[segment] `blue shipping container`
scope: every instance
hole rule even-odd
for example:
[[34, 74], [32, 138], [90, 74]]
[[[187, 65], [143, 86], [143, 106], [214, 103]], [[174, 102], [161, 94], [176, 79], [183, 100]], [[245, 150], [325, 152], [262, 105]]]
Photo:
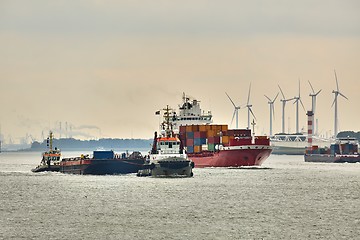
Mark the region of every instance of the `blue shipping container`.
[[196, 146], [200, 146], [206, 144], [206, 138], [195, 138], [194, 141], [194, 145]]
[[193, 139], [194, 137], [194, 132], [186, 132], [186, 138], [189, 139]]
[[113, 159], [114, 157], [114, 152], [112, 151], [94, 151], [93, 154], [93, 158], [96, 159]]
[[187, 153], [194, 153], [194, 147], [192, 146], [187, 146]]

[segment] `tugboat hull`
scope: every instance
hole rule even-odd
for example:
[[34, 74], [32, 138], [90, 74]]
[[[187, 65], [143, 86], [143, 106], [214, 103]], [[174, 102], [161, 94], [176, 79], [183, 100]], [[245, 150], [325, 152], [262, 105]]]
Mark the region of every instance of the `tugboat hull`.
[[194, 164], [194, 163], [188, 160], [181, 161], [175, 160], [176, 161], [166, 160], [161, 160], [156, 163], [146, 164], [142, 170], [139, 170], [137, 176], [142, 176], [163, 177], [192, 177], [193, 175], [192, 168], [193, 170]]
[[60, 166], [58, 165], [49, 165], [51, 166], [45, 165], [40, 165], [30, 171], [37, 173], [38, 172], [50, 171], [57, 172], [61, 171], [60, 170]]

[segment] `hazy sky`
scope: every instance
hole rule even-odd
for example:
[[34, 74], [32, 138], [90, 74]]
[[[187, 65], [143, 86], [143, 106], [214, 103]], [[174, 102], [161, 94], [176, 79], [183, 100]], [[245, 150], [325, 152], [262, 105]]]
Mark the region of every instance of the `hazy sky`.
[[[319, 0], [287, 1], [283, 0], [267, 1], [252, 0], [192, 1], [183, 0], [161, 1], [136, 1], [76, 0], [52, 1], [0, 0], [0, 96], [1, 106], [0, 117], [1, 131], [6, 139], [10, 134], [14, 141], [28, 133], [39, 140], [42, 131], [59, 128], [59, 121], [65, 129], [65, 122], [84, 137], [88, 135], [106, 137], [133, 138], [151, 138], [158, 125], [159, 120], [153, 113], [167, 104], [174, 107], [181, 101], [182, 91], [202, 101], [203, 109], [212, 111], [215, 123], [230, 123], [234, 109], [226, 96], [226, 91], [238, 105], [246, 103], [248, 88], [252, 82], [251, 102], [257, 119], [257, 133], [269, 133], [269, 108], [264, 94], [273, 97], [278, 93], [278, 83], [282, 88], [287, 98], [294, 97], [298, 91], [298, 78], [301, 82], [301, 96], [307, 111], [311, 107], [309, 79], [316, 90], [322, 89], [317, 102], [317, 117], [319, 121], [319, 129], [322, 133], [333, 132], [334, 116], [332, 91], [335, 87], [334, 68], [337, 72], [340, 90], [350, 100], [339, 99], [339, 129], [360, 131], [360, 13], [360, 2], [356, 0]], [[295, 131], [295, 105], [289, 102], [286, 107], [286, 128]], [[278, 99], [275, 105], [274, 133], [281, 131], [281, 104]], [[247, 124], [247, 112], [244, 108], [239, 113], [240, 126], [244, 128]], [[306, 127], [306, 113], [301, 109], [300, 127]]]

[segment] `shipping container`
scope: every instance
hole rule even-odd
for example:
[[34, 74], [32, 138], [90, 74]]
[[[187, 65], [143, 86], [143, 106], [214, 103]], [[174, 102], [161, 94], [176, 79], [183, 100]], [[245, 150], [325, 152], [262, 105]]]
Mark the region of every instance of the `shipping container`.
[[214, 137], [209, 137], [208, 139], [208, 143], [211, 144], [219, 144], [220, 142], [220, 137], [216, 137], [218, 136]]
[[113, 159], [114, 157], [114, 152], [112, 151], [93, 151], [93, 158], [96, 159]]
[[223, 136], [222, 139], [222, 143], [224, 144], [228, 144], [229, 142], [229, 136]]
[[204, 132], [198, 131], [200, 132], [194, 132], [194, 138], [206, 138], [207, 136], [207, 132], [206, 131]]
[[205, 138], [195, 138], [194, 141], [194, 145], [199, 146], [205, 144], [206, 144], [206, 140], [208, 139]]
[[208, 130], [207, 133], [207, 138], [213, 137], [217, 135], [216, 134], [215, 130]]
[[186, 125], [186, 132], [193, 132], [192, 125]]
[[187, 146], [187, 153], [194, 153], [194, 147], [192, 146]]
[[202, 132], [206, 132], [207, 130], [206, 125], [200, 125], [199, 127], [199, 131]]
[[194, 146], [194, 152], [197, 153], [201, 152], [202, 151], [202, 147], [200, 146]]
[[208, 147], [208, 151], [215, 151], [215, 144], [209, 144], [207, 145]]
[[186, 126], [183, 126], [183, 125], [179, 127], [179, 133], [186, 133]]
[[193, 139], [194, 137], [194, 132], [186, 132], [186, 139]]
[[194, 139], [187, 139], [186, 142], [186, 146], [194, 146]]
[[255, 144], [260, 145], [267, 145], [267, 147], [270, 143], [270, 139], [268, 138], [255, 138]]

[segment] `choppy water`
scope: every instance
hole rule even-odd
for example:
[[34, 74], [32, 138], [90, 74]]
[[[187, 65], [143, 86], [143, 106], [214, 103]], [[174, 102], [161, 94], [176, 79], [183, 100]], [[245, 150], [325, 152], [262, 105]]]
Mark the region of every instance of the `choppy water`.
[[[360, 164], [334, 164], [304, 163], [302, 156], [271, 156], [264, 164], [262, 169], [194, 169], [194, 178], [174, 179], [138, 178], [135, 174], [120, 176], [89, 176], [67, 175], [59, 173], [33, 173], [29, 170], [40, 162], [40, 153], [0, 153], [0, 239], [359, 239], [360, 233]], [[67, 152], [64, 156], [75, 156], [75, 153]]]

